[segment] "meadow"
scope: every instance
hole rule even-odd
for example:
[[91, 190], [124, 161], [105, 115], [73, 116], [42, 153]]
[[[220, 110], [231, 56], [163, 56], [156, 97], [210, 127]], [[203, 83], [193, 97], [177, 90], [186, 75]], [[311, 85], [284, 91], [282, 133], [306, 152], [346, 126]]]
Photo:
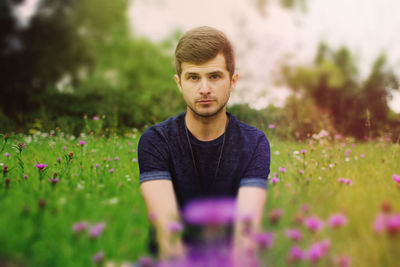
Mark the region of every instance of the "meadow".
[[[70, 136], [58, 131], [47, 133], [36, 132], [29, 135], [12, 134], [0, 136], [0, 167], [2, 171], [0, 185], [0, 266], [91, 266], [104, 265], [108, 262], [134, 262], [149, 254], [146, 246], [149, 224], [145, 207], [140, 194], [138, 178], [137, 144], [141, 134], [135, 130], [123, 135], [89, 132], [78, 137]], [[290, 141], [280, 141], [274, 137], [274, 128], [266, 132], [271, 144], [271, 170], [268, 189], [268, 197], [263, 224], [265, 232], [271, 237], [260, 254], [261, 266], [396, 266], [400, 260], [400, 146], [384, 137], [360, 142], [348, 138], [323, 132], [306, 140]]]

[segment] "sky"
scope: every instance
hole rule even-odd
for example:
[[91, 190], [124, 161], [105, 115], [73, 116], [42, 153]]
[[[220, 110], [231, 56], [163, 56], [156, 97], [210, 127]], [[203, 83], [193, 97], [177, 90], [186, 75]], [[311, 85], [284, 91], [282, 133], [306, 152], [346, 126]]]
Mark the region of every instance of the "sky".
[[[371, 68], [372, 62], [382, 51], [388, 54], [388, 64], [400, 78], [400, 18], [397, 13], [400, 9], [400, 0], [337, 0], [333, 1], [319, 0], [307, 0], [307, 9], [304, 13], [298, 8], [294, 10], [285, 10], [279, 5], [278, 0], [271, 0], [267, 1], [265, 17], [254, 6], [255, 0], [133, 0], [130, 5], [129, 14], [134, 34], [140, 36], [145, 36], [154, 41], [159, 41], [169, 36], [173, 30], [178, 29], [185, 31], [198, 25], [209, 25], [224, 31], [234, 44], [237, 56], [237, 70], [241, 78], [236, 90], [232, 96], [231, 103], [246, 102], [255, 108], [262, 108], [271, 103], [281, 106], [290, 91], [283, 86], [276, 86], [277, 74], [279, 63], [288, 57], [293, 64], [310, 64], [315, 55], [318, 44], [322, 40], [335, 49], [343, 45], [349, 48], [355, 57], [362, 79], [366, 78]], [[400, 112], [400, 92], [393, 93], [394, 99], [388, 103], [393, 111]]]
[[[382, 51], [389, 55], [388, 64], [400, 79], [400, 18], [397, 13], [400, 9], [400, 0], [337, 0], [333, 1], [321, 0], [306, 0], [308, 9], [304, 12], [299, 9], [285, 10], [279, 5], [278, 0], [267, 0], [264, 17], [254, 5], [259, 0], [132, 0], [128, 11], [133, 33], [137, 36], [144, 36], [156, 42], [168, 37], [177, 29], [185, 31], [196, 26], [207, 25], [215, 27], [225, 32], [232, 41], [237, 55], [237, 71], [241, 77], [229, 103], [247, 102], [254, 108], [263, 108], [271, 103], [281, 107], [290, 91], [284, 86], [277, 86], [279, 61], [290, 59], [293, 64], [310, 64], [315, 55], [318, 44], [322, 40], [335, 49], [343, 45], [349, 48], [355, 57], [362, 80], [367, 76], [373, 61]], [[37, 8], [39, 0], [27, 0], [15, 10], [21, 27], [28, 26], [30, 18]], [[393, 92], [393, 100], [389, 102], [390, 108], [400, 114], [400, 91]]]

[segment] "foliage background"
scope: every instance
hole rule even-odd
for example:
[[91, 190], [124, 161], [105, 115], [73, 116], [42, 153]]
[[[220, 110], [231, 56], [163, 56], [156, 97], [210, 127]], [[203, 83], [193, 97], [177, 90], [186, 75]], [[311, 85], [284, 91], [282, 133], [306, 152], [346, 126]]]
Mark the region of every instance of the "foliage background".
[[[180, 34], [178, 30], [161, 42], [157, 43], [132, 35], [127, 16], [128, 1], [82, 0], [42, 0], [29, 25], [25, 27], [20, 26], [12, 10], [24, 1], [3, 0], [1, 4], [0, 61], [0, 73], [2, 84], [0, 88], [0, 123], [2, 132], [24, 132], [57, 129], [77, 135], [83, 130], [82, 116], [107, 116], [105, 128], [110, 131], [125, 131], [130, 128], [144, 129], [150, 125], [182, 112], [186, 108], [172, 77], [175, 72], [173, 64], [173, 51]], [[231, 105], [228, 109], [242, 120], [265, 131], [270, 124], [278, 126], [275, 134], [282, 138], [304, 138], [324, 129], [331, 133], [353, 136], [359, 139], [389, 134], [394, 141], [398, 139], [400, 130], [400, 116], [389, 109], [387, 102], [393, 90], [398, 90], [398, 78], [391, 67], [386, 63], [388, 55], [378, 54], [366, 80], [361, 78], [352, 51], [343, 46], [335, 50], [324, 42], [320, 43], [312, 65], [294, 65], [288, 60], [280, 63], [277, 83], [289, 87], [292, 92], [283, 107], [270, 106], [261, 110], [253, 110], [247, 103]], [[282, 6], [289, 9], [300, 8], [306, 12], [308, 1], [280, 1]], [[252, 2], [261, 12], [268, 1]]]

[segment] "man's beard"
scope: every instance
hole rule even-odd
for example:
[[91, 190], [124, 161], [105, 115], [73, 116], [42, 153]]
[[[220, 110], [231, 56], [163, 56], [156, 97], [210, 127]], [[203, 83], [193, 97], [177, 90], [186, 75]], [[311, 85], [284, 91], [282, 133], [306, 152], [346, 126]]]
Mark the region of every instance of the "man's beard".
[[199, 117], [204, 118], [210, 118], [215, 116], [219, 114], [226, 106], [229, 99], [229, 96], [225, 103], [218, 108], [217, 111], [214, 112], [209, 114], [201, 114], [196, 111], [191, 105], [187, 105], [194, 114]]

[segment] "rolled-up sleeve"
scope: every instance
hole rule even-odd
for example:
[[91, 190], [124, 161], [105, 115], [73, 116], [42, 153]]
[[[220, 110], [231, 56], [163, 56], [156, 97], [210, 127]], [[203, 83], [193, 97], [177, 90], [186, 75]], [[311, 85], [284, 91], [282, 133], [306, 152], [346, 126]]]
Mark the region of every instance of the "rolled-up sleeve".
[[251, 161], [246, 171], [244, 176], [241, 178], [239, 186], [249, 186], [258, 187], [262, 188], [267, 189], [268, 181], [268, 176], [270, 172], [270, 148], [269, 143], [264, 133], [263, 135], [258, 138], [257, 146], [255, 150]]
[[169, 154], [168, 147], [164, 139], [161, 134], [156, 131], [152, 128], [149, 128], [141, 137], [139, 141], [138, 148], [138, 156], [140, 174], [139, 177], [140, 184], [147, 181], [164, 179], [168, 180], [172, 180], [170, 171], [169, 170]]

